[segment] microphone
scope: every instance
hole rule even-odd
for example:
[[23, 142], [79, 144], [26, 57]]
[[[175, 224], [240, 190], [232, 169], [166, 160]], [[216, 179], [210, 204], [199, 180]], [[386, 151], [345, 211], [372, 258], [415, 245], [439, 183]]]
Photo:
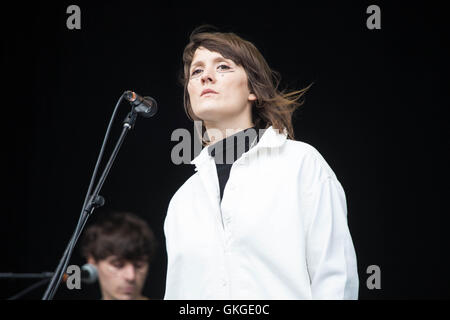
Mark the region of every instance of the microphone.
[[[91, 284], [97, 281], [98, 277], [98, 272], [96, 268], [96, 267], [91, 264], [84, 264], [81, 268], [81, 282], [83, 282], [87, 284]], [[66, 282], [69, 276], [67, 273], [64, 273], [62, 281]]]
[[155, 115], [158, 109], [156, 100], [149, 96], [143, 97], [139, 95], [132, 91], [127, 90], [129, 91], [125, 91], [124, 95], [125, 99], [129, 101], [134, 108], [135, 111], [140, 114], [144, 117], [147, 118], [151, 117]]

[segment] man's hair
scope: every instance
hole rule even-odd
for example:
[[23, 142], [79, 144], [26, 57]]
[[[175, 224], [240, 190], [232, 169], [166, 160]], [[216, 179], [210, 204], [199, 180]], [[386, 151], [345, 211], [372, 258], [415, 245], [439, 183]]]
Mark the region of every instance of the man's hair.
[[97, 261], [103, 260], [111, 256], [115, 256], [119, 259], [134, 261], [144, 260], [151, 263], [155, 253], [157, 246], [156, 240], [154, 234], [146, 222], [134, 214], [127, 212], [114, 212], [106, 214], [88, 227], [84, 233], [81, 244], [81, 250], [82, 254], [86, 259], [91, 256]]
[[[184, 49], [182, 60], [184, 66], [179, 75], [179, 80], [184, 89], [184, 107], [189, 119], [193, 121], [200, 120], [193, 112], [187, 87], [190, 79], [190, 68], [196, 49], [202, 47], [214, 52], [220, 53], [224, 58], [232, 60], [238, 65], [243, 67], [247, 74], [248, 80], [248, 87], [251, 93], [255, 94], [257, 98], [252, 107], [252, 119], [257, 129], [265, 129], [271, 126], [280, 132], [286, 131], [289, 138], [294, 139], [294, 132], [292, 122], [292, 116], [297, 107], [301, 106], [304, 101], [297, 102], [311, 86], [312, 84], [302, 90], [287, 92], [278, 90], [281, 77], [278, 72], [271, 69], [262, 55], [254, 44], [233, 33], [225, 33], [214, 31], [204, 31], [210, 29], [218, 29], [211, 25], [201, 25], [193, 30], [190, 36], [190, 41]], [[202, 136], [205, 128], [202, 126]]]

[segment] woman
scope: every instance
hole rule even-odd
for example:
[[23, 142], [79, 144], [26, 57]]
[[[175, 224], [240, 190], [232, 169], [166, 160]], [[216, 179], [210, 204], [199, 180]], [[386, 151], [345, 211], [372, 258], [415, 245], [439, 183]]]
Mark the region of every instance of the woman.
[[285, 94], [277, 90], [279, 79], [253, 44], [232, 33], [207, 32], [200, 27], [192, 33], [183, 55], [184, 70], [183, 77], [185, 110], [190, 118], [202, 122], [205, 147], [193, 161], [197, 172], [184, 183], [171, 199], [164, 227], [168, 260], [165, 299], [358, 299], [358, 278], [355, 252], [347, 223], [346, 201], [344, 191], [334, 173], [316, 149], [305, 143], [293, 139], [292, 115], [306, 89]]

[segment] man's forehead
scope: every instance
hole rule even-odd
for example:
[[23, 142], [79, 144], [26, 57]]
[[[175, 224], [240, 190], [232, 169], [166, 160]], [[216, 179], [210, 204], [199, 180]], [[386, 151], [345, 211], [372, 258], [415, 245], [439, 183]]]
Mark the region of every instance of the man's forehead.
[[143, 262], [147, 261], [147, 257], [145, 256], [134, 259], [129, 259], [127, 258], [114, 255], [112, 255], [107, 257], [102, 261], [113, 262], [115, 261], [126, 262], [134, 263], [139, 262]]

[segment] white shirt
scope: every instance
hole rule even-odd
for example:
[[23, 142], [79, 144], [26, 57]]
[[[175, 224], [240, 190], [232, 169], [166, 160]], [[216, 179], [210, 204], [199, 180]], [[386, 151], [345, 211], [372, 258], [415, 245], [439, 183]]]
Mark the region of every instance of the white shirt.
[[344, 190], [330, 167], [316, 149], [306, 143], [287, 139], [286, 134], [282, 134], [270, 127], [265, 132], [258, 143], [234, 162], [220, 203], [219, 185], [214, 158], [210, 156], [205, 147], [191, 163], [195, 164], [197, 172], [180, 187], [170, 201], [164, 227], [168, 260], [165, 299], [251, 299], [357, 299], [359, 285], [356, 256], [347, 222], [347, 210]]

